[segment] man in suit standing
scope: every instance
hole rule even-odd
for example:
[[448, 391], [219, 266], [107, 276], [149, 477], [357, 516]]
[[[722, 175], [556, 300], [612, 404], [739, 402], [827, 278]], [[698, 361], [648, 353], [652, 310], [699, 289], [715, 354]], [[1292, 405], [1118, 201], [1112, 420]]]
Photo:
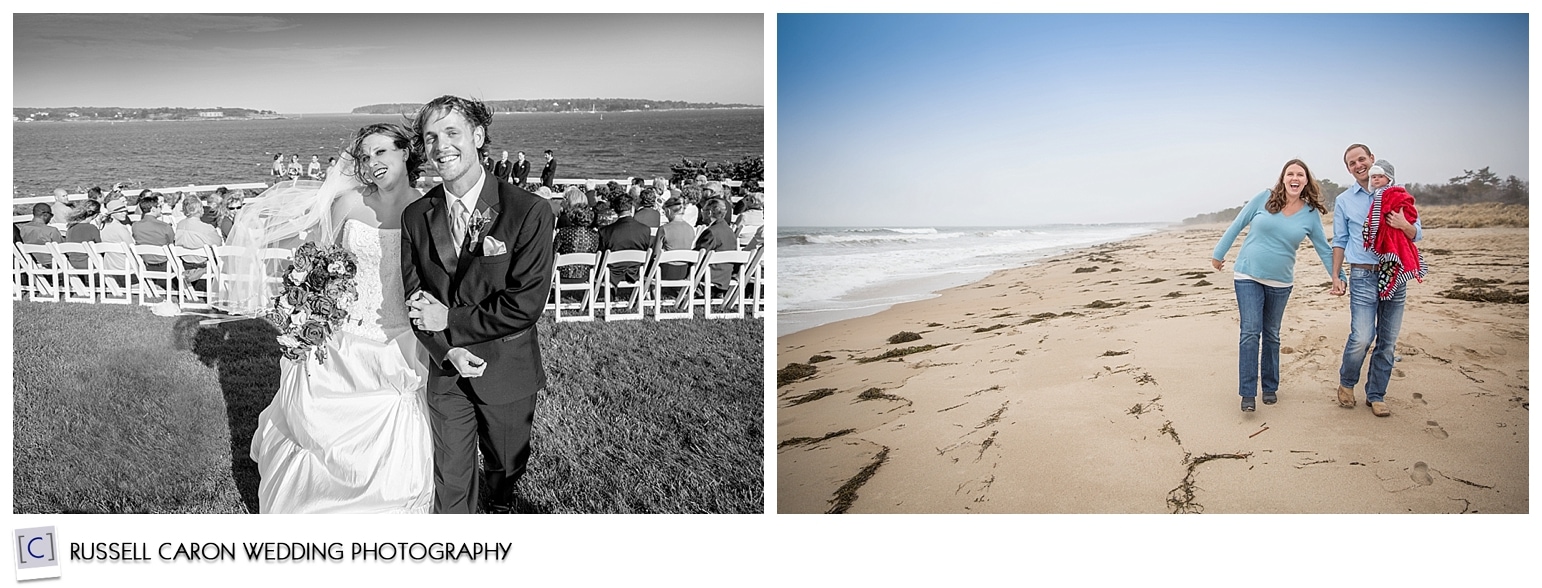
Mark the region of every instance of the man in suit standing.
[[509, 161], [507, 151], [503, 151], [500, 160], [494, 164], [494, 176], [501, 181], [506, 183], [511, 182], [513, 167], [512, 162]]
[[541, 173], [542, 185], [550, 189], [556, 190], [553, 183], [556, 174], [557, 164], [551, 150], [545, 150], [546, 162]]
[[552, 237], [555, 222], [544, 200], [510, 184], [489, 180], [479, 155], [487, 143], [492, 114], [482, 102], [444, 95], [422, 107], [413, 125], [424, 145], [425, 157], [435, 165], [444, 182], [407, 206], [402, 215], [402, 267], [404, 290], [415, 333], [430, 355], [427, 400], [433, 433], [436, 513], [469, 513], [478, 510], [477, 454], [481, 448], [491, 511], [512, 509], [514, 489], [530, 458], [530, 440], [536, 397], [547, 385], [535, 324], [544, 310], [554, 264]]
[[[637, 198], [626, 191], [614, 198], [614, 208], [619, 216], [616, 221], [599, 229], [601, 251], [618, 251], [635, 250], [646, 251], [651, 248], [652, 235], [649, 227], [635, 218], [634, 214]], [[634, 263], [617, 264], [610, 273], [612, 286], [622, 282], [638, 282], [640, 264]]]
[[528, 176], [530, 172], [530, 162], [526, 159], [523, 150], [517, 153], [517, 160], [514, 164], [514, 168], [513, 175], [515, 179], [514, 184], [524, 188], [528, 182]]

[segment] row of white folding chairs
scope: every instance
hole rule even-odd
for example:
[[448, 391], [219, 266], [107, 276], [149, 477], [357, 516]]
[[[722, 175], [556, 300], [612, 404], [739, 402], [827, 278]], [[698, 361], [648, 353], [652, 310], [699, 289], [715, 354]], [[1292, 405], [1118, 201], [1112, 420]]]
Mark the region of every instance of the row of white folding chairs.
[[[136, 297], [142, 306], [167, 300], [187, 309], [207, 309], [213, 293], [238, 278], [222, 273], [219, 260], [226, 256], [246, 254], [242, 248], [229, 246], [209, 246], [198, 248], [136, 244], [90, 242], [86, 243], [13, 244], [13, 299], [21, 299], [24, 295], [37, 302], [97, 302], [109, 304], [131, 304]], [[264, 249], [262, 258], [282, 263], [291, 256], [288, 249]], [[86, 260], [86, 268], [75, 268], [68, 257], [72, 253]], [[194, 276], [199, 258], [203, 260], [204, 271]], [[152, 269], [151, 259], [165, 259], [155, 264], [161, 269]]]
[[[647, 251], [632, 251], [559, 255], [555, 261], [556, 268], [568, 265], [584, 266], [586, 279], [579, 283], [563, 282], [555, 269], [547, 307], [559, 321], [593, 320], [598, 314], [607, 320], [641, 319], [650, 307], [655, 319], [693, 318], [699, 306], [708, 318], [760, 317], [765, 314], [766, 270], [762, 262], [763, 246], [751, 251], [666, 251], [656, 258]], [[130, 304], [137, 298], [141, 306], [168, 300], [185, 309], [207, 309], [212, 295], [242, 277], [230, 274], [222, 260], [247, 253], [242, 247], [212, 246], [201, 248], [114, 243], [54, 243], [38, 245], [16, 243], [13, 247], [13, 298], [45, 302], [67, 301]], [[287, 249], [263, 249], [263, 263], [274, 266], [267, 279], [278, 280], [292, 253]], [[729, 290], [713, 294], [710, 267], [723, 264], [733, 265]], [[638, 280], [610, 284], [611, 268], [620, 263], [638, 263]], [[684, 279], [664, 279], [662, 270], [666, 265], [685, 269]], [[204, 273], [188, 279], [197, 257], [206, 259]], [[73, 253], [85, 257], [87, 267], [76, 269], [66, 256]], [[165, 258], [164, 269], [151, 270], [148, 256]], [[576, 301], [563, 300], [568, 291], [579, 295]]]
[[[554, 312], [557, 321], [634, 320], [645, 318], [651, 308], [653, 318], [660, 320], [694, 318], [699, 306], [706, 318], [743, 318], [747, 310], [751, 317], [762, 317], [765, 312], [765, 270], [762, 262], [763, 246], [751, 251], [711, 251], [681, 250], [665, 251], [656, 256], [649, 251], [612, 251], [600, 253], [571, 253], [557, 255], [546, 309]], [[711, 267], [731, 265], [729, 287], [720, 293], [712, 288]], [[637, 280], [612, 282], [612, 276], [619, 264], [638, 264]], [[585, 276], [581, 281], [569, 282], [562, 279], [561, 268], [574, 266], [582, 268]], [[686, 277], [675, 279], [665, 278], [665, 267], [682, 268]]]

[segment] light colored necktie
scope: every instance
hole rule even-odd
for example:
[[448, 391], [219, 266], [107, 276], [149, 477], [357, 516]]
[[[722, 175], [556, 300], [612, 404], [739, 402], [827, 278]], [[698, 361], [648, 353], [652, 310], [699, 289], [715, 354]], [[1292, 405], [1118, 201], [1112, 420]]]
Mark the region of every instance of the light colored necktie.
[[464, 245], [469, 221], [469, 213], [465, 206], [460, 200], [455, 199], [453, 208], [452, 235], [455, 241], [457, 254]]

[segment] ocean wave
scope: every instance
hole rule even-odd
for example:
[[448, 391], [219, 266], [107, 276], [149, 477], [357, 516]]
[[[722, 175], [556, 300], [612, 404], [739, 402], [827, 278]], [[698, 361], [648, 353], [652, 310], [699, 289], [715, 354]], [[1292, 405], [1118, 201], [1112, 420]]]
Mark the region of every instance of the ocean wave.
[[779, 237], [778, 245], [851, 245], [909, 243], [964, 237], [964, 233], [933, 233], [887, 234], [870, 233], [866, 234], [808, 234]]

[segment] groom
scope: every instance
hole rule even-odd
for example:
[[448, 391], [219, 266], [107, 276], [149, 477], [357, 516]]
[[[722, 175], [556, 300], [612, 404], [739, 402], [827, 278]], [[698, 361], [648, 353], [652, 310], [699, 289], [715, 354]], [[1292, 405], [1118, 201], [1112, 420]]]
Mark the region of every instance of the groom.
[[535, 325], [544, 308], [553, 269], [553, 216], [545, 200], [490, 176], [480, 163], [487, 149], [491, 113], [482, 102], [444, 95], [426, 104], [417, 115], [413, 127], [423, 144], [426, 158], [435, 165], [444, 182], [404, 209], [403, 216], [402, 272], [415, 333], [431, 357], [427, 401], [433, 431], [436, 513], [472, 513], [478, 508], [477, 454], [479, 444], [494, 512], [513, 507], [513, 490], [530, 457], [530, 437], [537, 394], [547, 385]]

